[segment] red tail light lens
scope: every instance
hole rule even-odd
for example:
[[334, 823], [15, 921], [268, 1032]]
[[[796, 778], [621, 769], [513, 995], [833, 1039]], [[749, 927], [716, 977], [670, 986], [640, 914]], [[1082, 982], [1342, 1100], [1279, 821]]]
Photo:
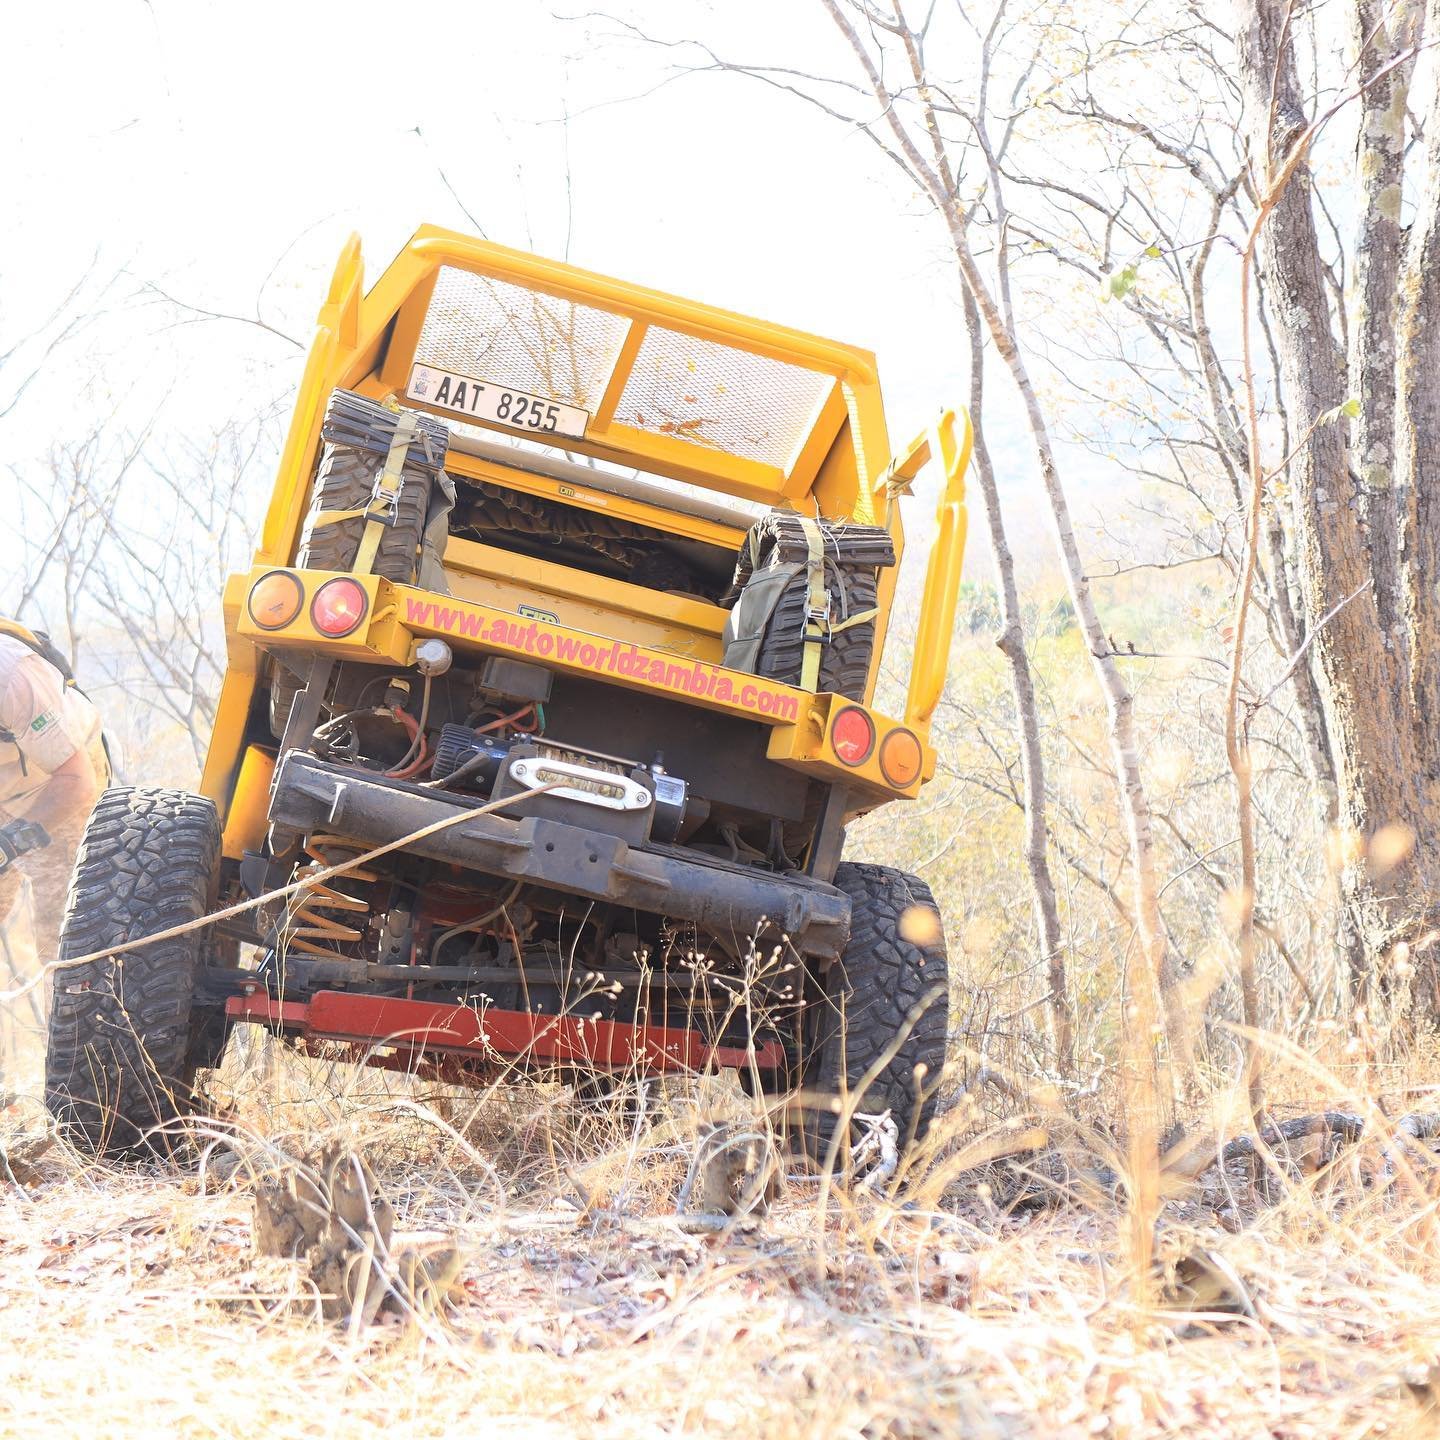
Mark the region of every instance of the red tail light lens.
[[311, 605], [310, 616], [315, 628], [329, 638], [339, 638], [350, 634], [359, 626], [365, 617], [368, 602], [364, 588], [353, 579], [338, 578], [327, 582], [317, 591]]
[[833, 751], [843, 763], [850, 766], [859, 766], [868, 759], [874, 747], [876, 737], [873, 722], [864, 710], [854, 705], [839, 710], [832, 722], [830, 738]]
[[919, 741], [913, 733], [904, 729], [895, 729], [890, 732], [881, 743], [878, 760], [883, 775], [891, 785], [901, 789], [908, 788], [920, 773], [922, 762], [922, 753]]

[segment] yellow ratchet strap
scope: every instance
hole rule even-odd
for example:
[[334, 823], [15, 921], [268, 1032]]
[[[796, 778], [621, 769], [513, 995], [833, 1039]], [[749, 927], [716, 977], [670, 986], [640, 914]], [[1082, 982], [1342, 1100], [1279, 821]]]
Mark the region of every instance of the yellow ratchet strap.
[[825, 584], [824, 573], [824, 533], [811, 517], [796, 515], [807, 541], [807, 562], [808, 590], [802, 660], [801, 689], [814, 693], [818, 686], [823, 644], [831, 632], [830, 620], [831, 598]]
[[367, 573], [372, 570], [384, 530], [394, 519], [402, 485], [403, 468], [410, 448], [418, 432], [418, 415], [407, 410], [399, 415], [384, 466], [376, 480], [370, 502], [363, 512], [369, 517], [361, 538], [353, 568], [355, 573]]
[[309, 519], [309, 524], [312, 529], [343, 522], [369, 513], [369, 503], [363, 506], [342, 510], [323, 510], [315, 512]]

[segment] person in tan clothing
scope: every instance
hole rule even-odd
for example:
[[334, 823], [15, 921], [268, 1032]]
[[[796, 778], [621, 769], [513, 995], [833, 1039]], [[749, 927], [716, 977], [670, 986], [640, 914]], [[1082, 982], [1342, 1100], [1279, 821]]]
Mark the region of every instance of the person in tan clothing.
[[[12, 622], [0, 620], [0, 917], [11, 980], [27, 978], [11, 938], [22, 930], [16, 922], [28, 880], [31, 936], [39, 965], [55, 959], [73, 864], [87, 817], [110, 776], [99, 713], [66, 673], [43, 635], [37, 635]], [[39, 987], [11, 1019], [43, 1019], [45, 987]]]

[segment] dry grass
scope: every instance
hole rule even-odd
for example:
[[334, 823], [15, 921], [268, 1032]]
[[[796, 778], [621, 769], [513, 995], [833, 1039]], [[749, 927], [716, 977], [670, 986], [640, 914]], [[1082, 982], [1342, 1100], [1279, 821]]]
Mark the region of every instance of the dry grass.
[[[820, 1216], [815, 1183], [794, 1177], [768, 1218], [722, 1235], [687, 1234], [672, 1214], [687, 1155], [680, 1125], [636, 1126], [626, 1111], [579, 1107], [559, 1089], [497, 1092], [478, 1104], [403, 1081], [284, 1057], [236, 1084], [226, 1112], [272, 1144], [296, 1153], [316, 1134], [345, 1134], [367, 1158], [403, 1227], [452, 1237], [465, 1261], [449, 1300], [410, 1319], [392, 1312], [368, 1328], [325, 1320], [298, 1264], [252, 1254], [252, 1196], [243, 1169], [222, 1185], [194, 1167], [106, 1170], [54, 1145], [0, 1199], [0, 1433], [11, 1435], [345, 1436], [381, 1428], [389, 1434], [869, 1436], [1416, 1436], [1440, 1433], [1440, 1266], [1424, 1172], [1379, 1185], [1380, 1150], [1288, 1182], [1275, 1204], [1195, 1188], [1169, 1202], [1158, 1233], [1164, 1263], [1150, 1301], [1133, 1282], [1116, 1204], [1106, 1197], [1007, 1212], [1003, 1177], [941, 1176], [960, 1139], [892, 1196], [838, 1193]], [[1012, 1146], [1037, 1116], [1000, 1125], [967, 1122], [966, 1145]], [[44, 1123], [30, 1101], [4, 1115], [11, 1139]], [[1176, 1261], [1195, 1288], [1176, 1290]]]

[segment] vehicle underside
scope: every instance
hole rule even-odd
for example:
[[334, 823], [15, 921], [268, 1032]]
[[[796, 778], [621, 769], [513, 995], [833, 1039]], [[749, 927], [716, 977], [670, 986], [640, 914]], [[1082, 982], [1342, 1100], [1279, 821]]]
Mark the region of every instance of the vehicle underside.
[[[820, 966], [838, 957], [848, 928], [848, 901], [806, 865], [825, 862], [818, 843], [827, 789], [766, 761], [757, 727], [584, 680], [551, 680], [543, 668], [493, 659], [427, 679], [356, 665], [337, 665], [308, 747], [290, 749], [275, 778], [268, 852], [241, 863], [246, 888], [257, 895], [309, 877], [454, 814], [475, 816], [296, 896], [250, 936], [263, 952], [258, 970], [228, 977], [244, 997], [231, 1013], [281, 1019], [323, 991], [465, 1005], [498, 1023], [498, 1011], [545, 1019], [548, 1026], [513, 1023], [486, 1048], [472, 1036], [457, 1037], [452, 1048], [479, 1063], [627, 1068], [648, 1048], [610, 1040], [597, 1024], [635, 1026], [666, 1038], [649, 1062], [693, 1067], [719, 1046], [718, 1060], [750, 1070], [791, 1075], [802, 1052], [806, 1009], [820, 998]], [[291, 718], [298, 730], [309, 723], [303, 691]], [[451, 1048], [451, 1041], [427, 1032], [428, 1049]], [[554, 1026], [553, 1016], [585, 1024]]]

